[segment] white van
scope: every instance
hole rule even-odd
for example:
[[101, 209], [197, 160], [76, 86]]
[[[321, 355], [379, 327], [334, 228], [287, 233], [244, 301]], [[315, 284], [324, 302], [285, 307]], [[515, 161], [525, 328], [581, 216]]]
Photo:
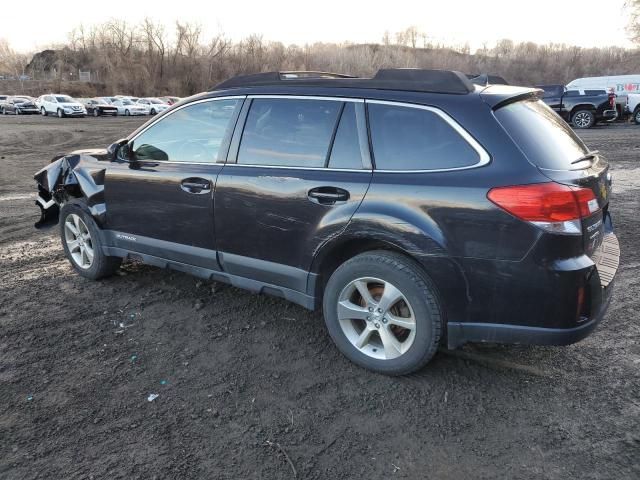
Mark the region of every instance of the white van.
[[640, 74], [635, 74], [631, 75], [617, 75], [579, 78], [571, 81], [566, 85], [567, 89], [606, 89], [616, 94], [618, 98], [617, 103], [622, 104], [626, 104], [626, 96], [630, 93], [640, 93]]

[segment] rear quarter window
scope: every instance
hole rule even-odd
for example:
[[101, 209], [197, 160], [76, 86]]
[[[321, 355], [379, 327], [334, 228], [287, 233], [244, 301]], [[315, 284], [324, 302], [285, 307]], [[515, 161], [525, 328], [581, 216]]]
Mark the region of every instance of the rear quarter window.
[[587, 147], [562, 118], [540, 100], [528, 100], [508, 104], [495, 111], [495, 116], [504, 129], [518, 146], [531, 163], [541, 168], [553, 170], [568, 170], [572, 167], [571, 163], [589, 152]]
[[478, 164], [481, 160], [478, 152], [441, 116], [432, 110], [416, 107], [388, 104], [368, 103], [368, 114], [371, 138], [376, 169], [383, 170], [434, 170], [463, 168]]

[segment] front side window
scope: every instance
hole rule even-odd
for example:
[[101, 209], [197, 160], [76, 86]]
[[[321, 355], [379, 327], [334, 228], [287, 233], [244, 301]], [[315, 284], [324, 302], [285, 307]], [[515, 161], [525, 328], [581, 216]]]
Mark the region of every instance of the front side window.
[[266, 98], [262, 99], [254, 99], [247, 117], [240, 145], [238, 156], [238, 164], [307, 167], [324, 167], [333, 133], [342, 104], [338, 101], [307, 99]]
[[434, 111], [414, 107], [386, 104], [368, 103], [368, 114], [375, 165], [378, 170], [431, 170], [461, 168], [472, 166], [480, 162], [480, 154], [447, 121]]
[[163, 118], [141, 134], [130, 145], [132, 160], [147, 161], [166, 161], [196, 163], [214, 163], [218, 161], [223, 161], [227, 151], [221, 151], [221, 146], [231, 132], [233, 115], [241, 100], [237, 99], [220, 100], [203, 102], [184, 107]]

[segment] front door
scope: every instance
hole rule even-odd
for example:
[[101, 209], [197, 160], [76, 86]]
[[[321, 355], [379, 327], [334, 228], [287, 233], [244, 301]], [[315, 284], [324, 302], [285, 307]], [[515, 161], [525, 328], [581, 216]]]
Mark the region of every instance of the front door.
[[109, 242], [118, 247], [167, 259], [218, 270], [214, 224], [213, 196], [217, 179], [225, 160], [235, 120], [242, 103], [242, 98], [228, 98], [210, 99], [186, 105], [166, 115], [133, 137], [121, 150], [120, 161], [114, 161], [107, 171], [105, 182], [106, 228]]
[[371, 180], [371, 168], [366, 139], [363, 101], [349, 99], [322, 99], [307, 97], [255, 96], [238, 121], [245, 129], [238, 128], [233, 140], [229, 159], [218, 179], [215, 198], [215, 220], [218, 237], [217, 247], [224, 270], [232, 274], [303, 292], [307, 290], [308, 274], [314, 255], [325, 242], [341, 233], [362, 201]]

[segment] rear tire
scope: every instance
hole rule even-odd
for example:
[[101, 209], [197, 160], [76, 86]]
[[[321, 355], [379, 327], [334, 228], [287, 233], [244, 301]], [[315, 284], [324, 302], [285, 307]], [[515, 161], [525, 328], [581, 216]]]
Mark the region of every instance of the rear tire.
[[127, 108], [125, 111], [125, 116], [130, 116], [130, 112]]
[[633, 120], [636, 125], [640, 125], [640, 107], [636, 107], [636, 108], [633, 113]]
[[43, 116], [47, 116], [47, 112], [45, 108], [43, 107], [41, 107], [41, 115]]
[[328, 331], [340, 351], [353, 362], [372, 371], [388, 375], [404, 375], [420, 369], [435, 355], [441, 338], [443, 318], [435, 287], [419, 265], [412, 260], [400, 254], [384, 251], [373, 251], [355, 256], [337, 268], [327, 282], [323, 299], [323, 312]]
[[574, 128], [581, 129], [587, 129], [593, 127], [595, 124], [595, 115], [592, 111], [584, 109], [575, 111], [571, 118], [571, 123]]
[[75, 270], [83, 277], [94, 280], [113, 275], [122, 262], [122, 258], [106, 256], [103, 252], [98, 228], [93, 218], [74, 202], [66, 205], [61, 209], [59, 218], [60, 234], [65, 254]]

